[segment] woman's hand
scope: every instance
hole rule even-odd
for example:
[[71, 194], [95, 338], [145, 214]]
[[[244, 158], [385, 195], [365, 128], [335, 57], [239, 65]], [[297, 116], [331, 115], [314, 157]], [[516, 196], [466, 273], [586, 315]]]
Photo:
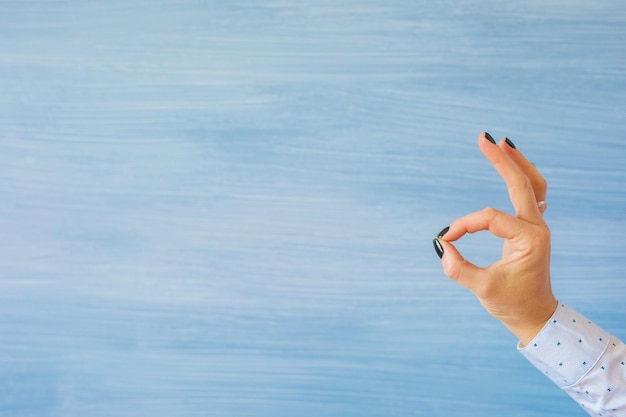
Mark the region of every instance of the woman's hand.
[[[514, 216], [492, 208], [487, 208], [457, 219], [434, 240], [435, 249], [440, 256], [445, 274], [474, 293], [487, 311], [502, 322], [525, 345], [540, 331], [556, 309], [557, 302], [552, 292], [550, 280], [550, 232], [543, 218], [547, 184], [536, 168], [518, 151], [510, 140], [503, 138], [498, 145], [486, 131], [478, 137], [479, 148], [505, 181], [515, 212]], [[464, 259], [451, 243], [467, 234], [487, 230], [504, 240], [502, 259], [484, 268], [479, 267]]]

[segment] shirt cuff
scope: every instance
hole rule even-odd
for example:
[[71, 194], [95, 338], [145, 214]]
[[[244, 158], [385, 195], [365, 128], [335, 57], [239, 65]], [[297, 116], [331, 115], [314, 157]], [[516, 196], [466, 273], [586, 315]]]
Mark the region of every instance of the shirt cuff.
[[518, 349], [521, 354], [562, 389], [575, 384], [588, 373], [606, 350], [610, 340], [611, 335], [579, 313], [559, 302], [557, 309], [541, 331], [523, 348], [518, 342]]

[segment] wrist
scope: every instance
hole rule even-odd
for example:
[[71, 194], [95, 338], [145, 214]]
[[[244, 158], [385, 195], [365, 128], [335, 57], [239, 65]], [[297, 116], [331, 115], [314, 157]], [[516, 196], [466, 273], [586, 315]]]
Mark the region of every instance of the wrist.
[[531, 317], [525, 320], [517, 320], [514, 322], [503, 322], [504, 326], [510, 331], [519, 339], [521, 346], [524, 346], [534, 339], [545, 326], [556, 310], [558, 305], [557, 299], [553, 297], [550, 301], [545, 303], [545, 307], [541, 308], [539, 311], [535, 310]]

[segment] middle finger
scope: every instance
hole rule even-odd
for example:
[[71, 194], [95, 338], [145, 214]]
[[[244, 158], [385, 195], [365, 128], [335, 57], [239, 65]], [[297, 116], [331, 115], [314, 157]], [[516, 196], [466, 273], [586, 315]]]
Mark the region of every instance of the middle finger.
[[495, 142], [488, 133], [484, 132], [478, 138], [479, 147], [485, 156], [491, 163], [504, 180], [507, 186], [509, 192], [509, 196], [518, 217], [533, 223], [541, 223], [543, 220], [537, 204], [537, 200], [529, 178], [524, 173], [516, 163], [507, 155], [503, 151]]
[[[525, 175], [529, 178], [536, 198], [538, 202], [545, 201], [547, 192], [547, 182], [533, 163], [528, 160], [521, 151], [520, 152], [508, 138], [502, 138], [499, 145], [503, 152], [509, 156], [520, 168]], [[542, 207], [540, 207], [540, 212], [543, 212]], [[543, 207], [545, 211], [545, 204]]]

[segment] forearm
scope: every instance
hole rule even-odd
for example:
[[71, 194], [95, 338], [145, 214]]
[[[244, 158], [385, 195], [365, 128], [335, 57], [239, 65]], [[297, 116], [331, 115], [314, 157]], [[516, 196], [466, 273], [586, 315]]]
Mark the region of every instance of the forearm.
[[617, 416], [622, 417], [626, 416], [626, 346], [617, 338], [611, 335], [579, 313], [559, 302], [557, 309], [541, 331], [525, 346], [518, 345], [518, 349], [532, 364], [572, 397], [586, 410], [592, 415]]

